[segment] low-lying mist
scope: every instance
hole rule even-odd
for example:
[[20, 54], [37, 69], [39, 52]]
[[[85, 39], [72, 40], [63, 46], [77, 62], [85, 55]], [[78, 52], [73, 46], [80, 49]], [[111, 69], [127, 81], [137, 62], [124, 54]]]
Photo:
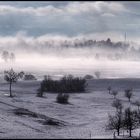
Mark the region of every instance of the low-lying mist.
[[31, 73], [35, 74], [39, 77], [42, 77], [47, 74], [60, 76], [66, 74], [71, 74], [81, 76], [88, 74], [94, 75], [98, 70], [101, 74], [100, 78], [140, 78], [140, 63], [139, 46], [131, 43], [121, 42], [112, 42], [111, 39], [103, 40], [99, 41], [82, 37], [80, 38], [56, 37], [44, 36], [36, 38], [32, 37], [28, 37], [23, 35], [18, 35], [15, 37], [0, 37], [0, 41], [1, 55], [4, 50], [15, 53], [15, 62], [9, 62], [11, 61], [5, 62], [1, 57], [0, 62], [1, 67], [0, 68], [1, 72], [12, 67], [17, 71], [21, 71], [22, 70]]
[[75, 57], [67, 57], [47, 56], [43, 56], [35, 54], [31, 54], [29, 55], [25, 55], [25, 59], [23, 56], [21, 58], [17, 56], [15, 62], [6, 62], [8, 63], [3, 62], [3, 60], [0, 61], [1, 66], [0, 70], [2, 71], [6, 69], [8, 69], [12, 67], [17, 71], [25, 71], [25, 72], [34, 74], [39, 77], [37, 78], [41, 78], [45, 75], [51, 75], [60, 76], [68, 74], [71, 74], [79, 76], [84, 76], [87, 74], [93, 75], [94, 76], [96, 71], [98, 71], [101, 73], [100, 78], [140, 78], [140, 62], [136, 61], [132, 61], [120, 60], [122, 61], [116, 60], [117, 61], [104, 59], [98, 60], [93, 57], [79, 57], [81, 56]]

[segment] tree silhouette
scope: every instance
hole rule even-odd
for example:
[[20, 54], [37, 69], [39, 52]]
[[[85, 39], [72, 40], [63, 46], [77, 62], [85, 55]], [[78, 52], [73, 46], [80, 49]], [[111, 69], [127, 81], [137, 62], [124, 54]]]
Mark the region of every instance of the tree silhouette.
[[9, 55], [8, 51], [3, 51], [2, 56], [2, 60], [3, 58], [5, 62], [7, 62], [9, 57]]
[[115, 99], [117, 100], [113, 101], [112, 106], [115, 107], [117, 112], [122, 112], [123, 105], [122, 104], [120, 100], [119, 99]]
[[38, 90], [37, 89], [38, 93], [37, 91], [37, 97], [43, 97], [44, 90], [45, 86], [44, 87], [44, 82], [43, 80], [40, 84], [40, 86]]
[[133, 130], [139, 127], [139, 122], [137, 116], [137, 112], [135, 110], [133, 111], [132, 112], [130, 108], [126, 108], [128, 109], [125, 109], [124, 116], [123, 125], [125, 129], [129, 131], [129, 136], [132, 137], [132, 130]]
[[129, 103], [133, 95], [132, 89], [126, 89], [125, 92], [125, 96], [127, 99], [128, 97]]
[[13, 97], [12, 92], [12, 83], [17, 82], [17, 81], [19, 77], [17, 73], [15, 72], [14, 71], [12, 68], [8, 71], [4, 71], [5, 76], [4, 74], [4, 80], [5, 80], [9, 83], [9, 87], [10, 97]]
[[140, 100], [139, 102], [138, 100], [133, 103], [133, 104], [138, 107], [138, 111], [140, 111], [139, 109], [140, 105]]
[[110, 85], [107, 89], [108, 89], [110, 95], [111, 92], [111, 88], [112, 89]]
[[10, 59], [13, 63], [15, 60], [15, 54], [13, 53], [12, 52], [9, 56]]
[[115, 90], [111, 92], [111, 96], [112, 94], [114, 96], [114, 100], [115, 99], [118, 93], [119, 92]]
[[122, 122], [122, 112], [115, 112], [117, 113], [113, 116], [109, 115], [108, 118], [108, 124], [106, 126], [106, 130], [116, 130], [119, 137], [120, 131], [120, 129], [123, 127]]

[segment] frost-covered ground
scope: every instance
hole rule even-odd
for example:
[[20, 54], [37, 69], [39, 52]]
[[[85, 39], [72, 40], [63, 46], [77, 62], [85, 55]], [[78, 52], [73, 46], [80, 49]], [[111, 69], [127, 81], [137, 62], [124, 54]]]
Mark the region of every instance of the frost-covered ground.
[[[107, 87], [111, 86], [119, 91], [118, 99], [119, 98], [122, 100], [124, 105], [127, 105], [128, 103], [127, 99], [124, 96], [124, 89], [132, 87], [134, 92], [133, 100], [140, 98], [139, 92], [140, 90], [140, 79], [103, 79], [95, 80], [97, 79], [88, 81], [88, 85], [87, 92], [85, 93], [70, 94], [70, 98], [69, 103], [71, 104], [65, 105], [56, 103], [56, 98], [57, 94], [45, 93], [45, 98], [36, 97], [36, 89], [38, 88], [40, 81], [20, 81], [13, 85], [13, 92], [16, 96], [13, 98], [8, 97], [9, 92], [8, 91], [8, 86], [6, 82], [0, 83], [0, 138], [113, 138], [113, 133], [110, 131], [105, 131], [105, 125], [107, 122], [108, 113], [112, 114], [115, 110], [111, 105], [113, 98], [112, 96], [108, 94]], [[14, 110], [20, 108], [24, 108], [35, 113], [44, 116], [42, 117], [36, 117], [31, 116], [27, 115], [18, 115], [14, 114]], [[55, 119], [65, 124], [58, 126], [52, 125], [46, 125], [42, 122], [46, 121], [43, 117], [49, 117], [47, 118]], [[139, 131], [136, 132], [139, 133]]]

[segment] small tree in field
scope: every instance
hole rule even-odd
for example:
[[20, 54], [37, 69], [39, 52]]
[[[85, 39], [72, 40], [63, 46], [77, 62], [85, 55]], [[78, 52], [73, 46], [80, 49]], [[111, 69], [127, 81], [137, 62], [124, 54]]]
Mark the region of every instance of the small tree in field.
[[125, 96], [127, 99], [128, 97], [129, 103], [133, 95], [132, 89], [126, 89], [125, 92]]
[[45, 85], [44, 87], [44, 82], [43, 80], [40, 84], [40, 86], [38, 90], [37, 89], [38, 93], [37, 91], [37, 97], [43, 97], [44, 89]]
[[10, 97], [13, 97], [12, 92], [12, 83], [17, 82], [17, 81], [19, 77], [17, 73], [13, 71], [15, 70], [11, 69], [8, 71], [4, 71], [4, 80], [5, 80], [9, 83], [9, 87]]
[[117, 100], [113, 101], [112, 106], [115, 107], [117, 112], [122, 112], [123, 105], [122, 104], [120, 100], [119, 99], [115, 99]]
[[115, 91], [115, 90], [111, 92], [112, 93], [110, 94], [114, 96], [114, 100], [115, 99], [118, 93], [118, 91]]
[[111, 89], [112, 89], [110, 85], [107, 89], [109, 91], [109, 95], [111, 93]]

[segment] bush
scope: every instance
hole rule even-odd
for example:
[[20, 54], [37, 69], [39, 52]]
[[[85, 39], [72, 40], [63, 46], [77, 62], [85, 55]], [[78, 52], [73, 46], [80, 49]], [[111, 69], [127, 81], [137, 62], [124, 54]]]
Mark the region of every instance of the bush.
[[65, 93], [59, 93], [56, 99], [56, 100], [58, 103], [67, 104], [68, 103], [69, 95]]
[[95, 78], [91, 75], [86, 75], [85, 74], [84, 79], [89, 80], [93, 79]]
[[25, 76], [24, 74], [24, 80], [37, 80], [34, 75], [30, 74], [26, 74]]
[[23, 79], [22, 78], [24, 77], [25, 73], [24, 71], [20, 71], [22, 72], [18, 73], [19, 78]]
[[110, 93], [110, 94], [114, 96], [114, 100], [115, 99], [118, 93], [118, 91], [114, 90]]
[[67, 75], [69, 76], [65, 76], [59, 80], [52, 80], [49, 76], [45, 76], [45, 79], [43, 80], [44, 86], [44, 91], [48, 92], [61, 93], [70, 93], [83, 92], [85, 91], [86, 81], [84, 78], [74, 77], [71, 75]]

